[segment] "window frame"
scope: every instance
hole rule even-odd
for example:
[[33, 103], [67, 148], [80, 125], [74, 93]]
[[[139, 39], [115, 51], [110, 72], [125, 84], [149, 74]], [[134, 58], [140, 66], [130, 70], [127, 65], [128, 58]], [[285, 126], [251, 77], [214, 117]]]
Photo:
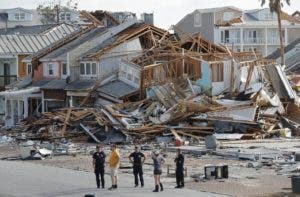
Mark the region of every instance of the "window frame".
[[[80, 62], [80, 71], [79, 69], [80, 76], [85, 76], [85, 77], [89, 76], [92, 77], [97, 76], [97, 70], [98, 62], [91, 61], [87, 61], [85, 62]], [[89, 74], [87, 74], [87, 71], [89, 71]], [[84, 73], [81, 72], [84, 70]], [[87, 65], [89, 65], [89, 69], [88, 67]]]
[[[64, 62], [61, 64], [61, 75], [66, 76], [68, 75], [68, 71], [67, 64], [68, 63]], [[65, 67], [65, 68], [64, 69], [64, 67]], [[64, 73], [64, 71], [65, 71], [65, 72]]]
[[53, 65], [52, 63], [49, 63], [47, 64], [48, 76], [54, 76], [54, 72]]
[[197, 12], [195, 13], [194, 14], [194, 27], [201, 27], [202, 25], [202, 13], [198, 12]]

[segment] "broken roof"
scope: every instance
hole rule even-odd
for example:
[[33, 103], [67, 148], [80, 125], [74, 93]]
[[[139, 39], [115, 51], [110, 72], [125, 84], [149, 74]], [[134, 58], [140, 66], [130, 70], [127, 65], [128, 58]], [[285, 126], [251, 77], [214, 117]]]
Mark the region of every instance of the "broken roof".
[[99, 93], [100, 92], [101, 92], [113, 97], [117, 98], [121, 98], [128, 95], [132, 94], [138, 91], [138, 88], [136, 88], [120, 80], [116, 80], [111, 82], [110, 82], [104, 85], [103, 85], [97, 89]]
[[0, 35], [0, 54], [6, 54], [4, 55], [11, 54], [29, 54], [34, 53], [48, 46], [69, 35], [78, 30], [79, 29], [75, 27], [70, 25], [65, 24], [61, 24], [61, 25], [55, 27], [48, 30], [43, 34], [35, 35]]
[[158, 28], [154, 26], [143, 23], [135, 23], [135, 24], [127, 28], [114, 36], [109, 38], [101, 44], [94, 48], [94, 49], [90, 50], [90, 52], [85, 54], [84, 58], [98, 58], [115, 47], [127, 41], [129, 41], [135, 38], [142, 36], [151, 31], [154, 35], [152, 36], [156, 36], [158, 35], [162, 37], [164, 35], [168, 34], [168, 32], [162, 29]]

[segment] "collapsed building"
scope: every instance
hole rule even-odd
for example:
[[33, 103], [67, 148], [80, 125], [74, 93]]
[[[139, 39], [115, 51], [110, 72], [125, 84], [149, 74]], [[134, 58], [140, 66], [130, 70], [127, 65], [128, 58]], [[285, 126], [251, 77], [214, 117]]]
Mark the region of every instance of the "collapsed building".
[[[0, 93], [5, 99], [5, 127], [19, 126], [22, 131], [49, 138], [55, 136], [68, 137], [81, 135], [85, 132], [97, 142], [101, 141], [103, 135], [113, 132], [145, 140], [160, 135], [172, 136], [181, 140], [181, 136], [198, 141], [209, 135], [215, 134], [220, 139], [244, 138], [251, 139], [269, 137], [276, 135], [287, 136], [292, 132], [296, 136], [299, 132], [299, 125], [288, 117], [287, 107], [297, 102], [298, 98], [291, 86], [282, 67], [276, 64], [273, 60], [263, 59], [261, 55], [255, 52], [234, 52], [225, 46], [217, 45], [203, 38], [198, 34], [190, 36], [176, 26], [172, 27], [181, 33], [181, 37], [159, 28], [141, 22], [134, 19], [108, 27], [104, 26], [97, 18], [84, 11], [84, 15], [93, 22], [70, 35], [24, 58], [22, 62], [32, 65], [32, 72], [23, 80], [18, 82], [7, 90]], [[125, 141], [126, 137], [119, 140]]]

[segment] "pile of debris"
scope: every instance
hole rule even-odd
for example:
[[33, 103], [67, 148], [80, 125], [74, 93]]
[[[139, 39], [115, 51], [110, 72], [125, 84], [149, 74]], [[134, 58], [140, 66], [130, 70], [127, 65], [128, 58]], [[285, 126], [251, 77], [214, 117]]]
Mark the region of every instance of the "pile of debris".
[[68, 138], [82, 136], [86, 134], [94, 141], [98, 143], [124, 142], [131, 137], [144, 141], [152, 140], [159, 136], [167, 136], [183, 143], [187, 139], [192, 142], [199, 142], [209, 135], [214, 135], [218, 139], [256, 139], [276, 136], [279, 137], [291, 137], [291, 130], [284, 125], [281, 121], [285, 113], [285, 109], [283, 104], [277, 96], [270, 97], [265, 88], [260, 86], [253, 91], [244, 92], [238, 95], [233, 96], [226, 94], [210, 97], [198, 91], [201, 87], [196, 85], [196, 83], [186, 80], [179, 83], [172, 82], [162, 85], [153, 86], [147, 90], [147, 98], [143, 100], [135, 102], [129, 102], [106, 105], [99, 105], [94, 108], [67, 108], [52, 112], [45, 112], [42, 117], [35, 120], [29, 118], [23, 121], [24, 127], [24, 131], [31, 131], [35, 138], [39, 137], [45, 139], [64, 137]]

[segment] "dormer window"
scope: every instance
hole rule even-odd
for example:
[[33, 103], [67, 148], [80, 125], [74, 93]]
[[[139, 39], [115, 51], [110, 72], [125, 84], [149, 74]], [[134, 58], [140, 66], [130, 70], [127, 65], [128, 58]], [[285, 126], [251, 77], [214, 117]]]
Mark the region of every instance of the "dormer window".
[[16, 12], [9, 14], [9, 20], [12, 21], [25, 21], [30, 20], [31, 17], [30, 14], [28, 14], [24, 12], [20, 11], [21, 12]]
[[71, 13], [69, 12], [61, 12], [59, 16], [60, 17], [60, 21], [70, 21], [71, 19]]

